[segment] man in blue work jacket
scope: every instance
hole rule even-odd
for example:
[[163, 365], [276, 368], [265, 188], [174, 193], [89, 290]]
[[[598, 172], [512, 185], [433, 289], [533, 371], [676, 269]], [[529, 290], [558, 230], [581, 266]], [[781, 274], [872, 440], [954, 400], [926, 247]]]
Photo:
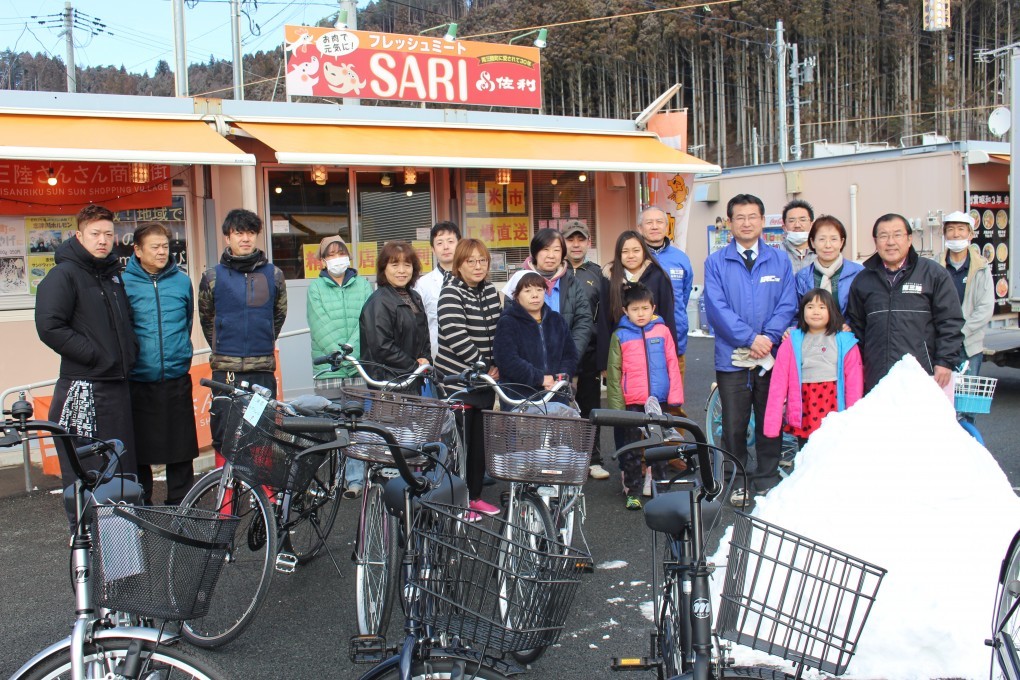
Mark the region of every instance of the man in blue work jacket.
[[785, 254], [767, 245], [761, 238], [764, 221], [764, 204], [757, 196], [740, 194], [731, 199], [727, 206], [727, 216], [733, 239], [727, 246], [709, 256], [705, 264], [705, 291], [708, 319], [715, 331], [715, 356], [716, 378], [722, 405], [723, 447], [730, 452], [746, 467], [748, 459], [746, 433], [752, 409], [755, 415], [755, 447], [757, 455], [757, 470], [748, 473], [747, 487], [738, 486], [730, 499], [733, 504], [742, 504], [754, 494], [764, 492], [779, 482], [778, 467], [781, 456], [781, 437], [766, 437], [763, 430], [773, 356], [783, 334], [793, 321], [797, 307], [794, 277], [789, 259]]

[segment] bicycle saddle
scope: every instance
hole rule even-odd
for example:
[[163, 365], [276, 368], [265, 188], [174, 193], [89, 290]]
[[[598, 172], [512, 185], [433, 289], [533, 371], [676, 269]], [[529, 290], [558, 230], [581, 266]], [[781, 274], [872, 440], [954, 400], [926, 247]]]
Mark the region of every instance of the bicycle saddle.
[[[458, 507], [467, 508], [468, 504], [468, 490], [465, 482], [458, 475], [448, 474], [442, 467], [437, 467], [424, 474], [435, 486], [420, 497], [426, 501]], [[408, 484], [401, 478], [397, 477], [387, 481], [384, 487], [384, 501], [389, 513], [398, 517], [402, 516], [404, 508], [404, 490]], [[412, 501], [418, 503], [417, 498]]]
[[[678, 535], [691, 521], [691, 494], [683, 491], [662, 494], [644, 504], [644, 516], [646, 524], [652, 530], [672, 535]], [[702, 502], [702, 517], [704, 526], [712, 526], [722, 508], [722, 504], [718, 500]]]

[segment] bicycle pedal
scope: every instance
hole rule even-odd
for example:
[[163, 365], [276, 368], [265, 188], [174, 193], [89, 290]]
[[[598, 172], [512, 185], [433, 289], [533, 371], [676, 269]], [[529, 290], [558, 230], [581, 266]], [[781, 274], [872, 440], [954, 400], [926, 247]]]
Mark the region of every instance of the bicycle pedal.
[[387, 649], [385, 638], [381, 636], [360, 635], [350, 637], [349, 656], [352, 663], [359, 664], [377, 664], [389, 657], [394, 650]]
[[659, 664], [644, 657], [626, 657], [622, 658], [614, 657], [610, 667], [614, 671], [646, 671], [658, 668]]
[[298, 561], [295, 555], [288, 553], [281, 552], [276, 557], [275, 568], [277, 572], [288, 574], [292, 573], [295, 571]]

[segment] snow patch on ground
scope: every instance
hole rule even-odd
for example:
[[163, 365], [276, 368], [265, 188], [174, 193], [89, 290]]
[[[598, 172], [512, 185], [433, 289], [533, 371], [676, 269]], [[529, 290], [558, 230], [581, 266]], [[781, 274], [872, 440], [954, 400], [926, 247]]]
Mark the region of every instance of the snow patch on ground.
[[[898, 680], [987, 677], [990, 651], [982, 643], [989, 633], [998, 568], [1010, 540], [1020, 525], [1020, 502], [993, 456], [957, 424], [952, 406], [938, 386], [912, 357], [904, 357], [868, 396], [843, 413], [830, 414], [797, 458], [795, 472], [755, 505], [754, 516], [888, 569], [846, 677]], [[722, 567], [727, 559], [731, 527], [711, 560]], [[733, 648], [739, 665], [764, 657], [743, 647]], [[642, 614], [651, 619], [651, 601], [641, 604]], [[721, 588], [723, 578], [713, 579], [713, 589]]]
[[654, 609], [652, 601], [647, 601], [640, 604], [640, 611], [643, 617], [650, 621], [654, 622]]
[[596, 565], [596, 570], [604, 570], [619, 569], [627, 566], [629, 564], [625, 561], [621, 560], [610, 560]]

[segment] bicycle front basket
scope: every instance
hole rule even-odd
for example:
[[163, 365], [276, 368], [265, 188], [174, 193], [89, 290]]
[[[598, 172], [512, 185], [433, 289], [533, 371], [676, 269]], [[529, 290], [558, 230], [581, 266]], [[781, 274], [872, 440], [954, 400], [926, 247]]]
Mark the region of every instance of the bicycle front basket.
[[306, 449], [329, 440], [327, 435], [286, 432], [280, 426], [284, 415], [268, 405], [261, 413], [251, 413], [246, 416], [252, 395], [246, 394], [233, 397], [225, 422], [221, 453], [232, 464], [236, 475], [255, 485], [263, 485], [276, 489], [295, 491], [304, 491], [320, 466], [327, 452], [301, 456], [297, 455]]
[[168, 507], [142, 507], [122, 505], [98, 505], [91, 528], [94, 546], [92, 557], [93, 591], [97, 605], [141, 616], [167, 620], [186, 620], [207, 615], [226, 552], [239, 522], [239, 518], [196, 508]]
[[434, 632], [455, 636], [495, 653], [532, 649], [551, 645], [557, 641], [577, 590], [581, 573], [590, 561], [590, 556], [540, 534], [509, 524], [500, 517], [485, 516], [478, 522], [467, 522], [464, 509], [421, 501], [421, 511], [416, 515], [413, 536], [419, 555], [412, 580], [411, 599], [417, 603], [420, 621], [434, 627]]
[[846, 671], [886, 570], [749, 515], [737, 512], [731, 541], [718, 621], [719, 637], [834, 675], [840, 675]]
[[[444, 425], [449, 409], [443, 401], [401, 393], [362, 389], [344, 389], [345, 398], [360, 401], [364, 409], [364, 419], [386, 427], [403, 447], [414, 449], [424, 443], [442, 441]], [[344, 448], [344, 453], [348, 457], [369, 462], [390, 465], [394, 464], [392, 454], [381, 437], [372, 433], [355, 431], [351, 433], [352, 444]], [[404, 456], [411, 465], [420, 465], [426, 461], [422, 456]]]
[[500, 480], [549, 484], [579, 485], [584, 483], [588, 476], [596, 429], [590, 422], [579, 417], [569, 417], [487, 410], [483, 412], [485, 435], [486, 466], [490, 476]]

